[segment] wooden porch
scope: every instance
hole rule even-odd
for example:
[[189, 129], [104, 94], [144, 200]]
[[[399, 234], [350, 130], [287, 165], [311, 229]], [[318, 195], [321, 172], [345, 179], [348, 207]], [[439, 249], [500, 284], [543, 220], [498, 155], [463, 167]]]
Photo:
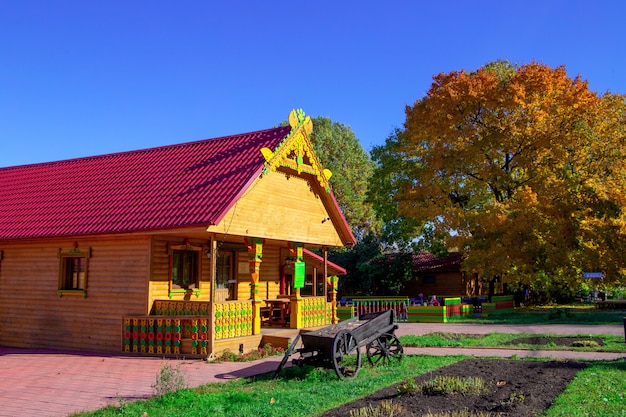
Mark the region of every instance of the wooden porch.
[[261, 307], [263, 300], [229, 301], [221, 302], [156, 300], [149, 316], [127, 316], [122, 318], [122, 352], [163, 356], [208, 357], [217, 355], [226, 350], [237, 352], [244, 352], [252, 350], [269, 343], [276, 347], [288, 347], [291, 339], [303, 328], [319, 328], [333, 323], [336, 319], [336, 309], [323, 297], [302, 297], [288, 299], [290, 316], [288, 326], [262, 326]]

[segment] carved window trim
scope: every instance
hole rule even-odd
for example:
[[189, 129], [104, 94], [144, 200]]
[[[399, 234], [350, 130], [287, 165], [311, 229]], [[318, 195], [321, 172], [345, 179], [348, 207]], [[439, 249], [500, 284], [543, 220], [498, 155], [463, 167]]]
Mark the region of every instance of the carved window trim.
[[[173, 245], [169, 243], [167, 245], [167, 251], [169, 260], [168, 275], [168, 297], [171, 299], [175, 295], [180, 294], [182, 295], [194, 293], [196, 297], [199, 297], [201, 293], [200, 286], [202, 267], [202, 255], [204, 251], [204, 246], [193, 246], [188, 238], [183, 245]], [[182, 288], [174, 284], [173, 276], [174, 256], [178, 252], [191, 252], [195, 253], [195, 282], [187, 288]]]
[[[68, 296], [81, 296], [85, 298], [87, 294], [88, 281], [89, 261], [91, 257], [91, 247], [84, 250], [79, 249], [77, 243], [75, 242], [72, 249], [66, 250], [59, 248], [57, 254], [59, 261], [59, 267], [58, 288], [57, 293], [59, 297]], [[69, 284], [70, 280], [74, 283]]]

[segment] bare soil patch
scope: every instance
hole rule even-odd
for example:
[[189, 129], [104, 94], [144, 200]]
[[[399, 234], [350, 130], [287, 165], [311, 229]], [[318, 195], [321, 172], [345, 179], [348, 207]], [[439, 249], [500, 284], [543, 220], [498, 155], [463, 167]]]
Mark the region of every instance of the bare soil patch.
[[509, 341], [507, 345], [525, 344], [542, 345], [546, 345], [565, 346], [570, 347], [574, 346], [575, 342], [587, 341], [591, 341], [595, 342], [599, 347], [604, 345], [603, 339], [595, 337], [575, 337], [571, 336], [559, 337], [552, 336], [546, 337], [536, 336], [538, 337], [531, 337], [519, 338]]
[[425, 395], [420, 390], [407, 394], [400, 395], [396, 385], [381, 390], [366, 397], [346, 404], [324, 413], [323, 417], [343, 417], [351, 415], [349, 411], [371, 406], [376, 407], [386, 400], [401, 406], [402, 411], [394, 416], [399, 417], [409, 417], [422, 416], [428, 413], [459, 411], [465, 410], [486, 413], [492, 416], [505, 416], [528, 417], [539, 415], [550, 406], [556, 396], [561, 393], [579, 371], [585, 367], [584, 363], [573, 361], [538, 361], [494, 359], [467, 359], [414, 378], [418, 386], [439, 376], [457, 377], [461, 378], [472, 377], [483, 379], [487, 389], [484, 393], [468, 395], [455, 394], [437, 395]]

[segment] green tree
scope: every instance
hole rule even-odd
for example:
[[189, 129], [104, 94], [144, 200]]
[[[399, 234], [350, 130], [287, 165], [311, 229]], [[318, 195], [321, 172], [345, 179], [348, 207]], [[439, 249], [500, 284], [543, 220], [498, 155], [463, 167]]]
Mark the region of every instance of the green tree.
[[486, 277], [501, 276], [504, 280], [529, 283], [541, 279], [567, 282], [571, 288], [581, 279], [583, 270], [604, 270], [608, 281], [623, 281], [626, 262], [626, 167], [623, 156], [625, 151], [626, 102], [624, 96], [607, 93], [601, 96], [591, 91], [580, 77], [570, 78], [563, 67], [553, 68], [536, 63], [520, 66], [498, 61], [473, 72], [457, 71], [436, 76], [426, 96], [407, 108], [404, 129], [397, 132], [372, 153], [378, 167], [372, 178], [370, 198], [386, 223], [393, 219], [417, 230], [426, 224], [435, 237], [445, 237], [447, 246], [465, 250], [467, 257], [464, 268]]
[[380, 237], [381, 223], [377, 218], [371, 203], [367, 199], [369, 180], [375, 168], [374, 163], [367, 152], [363, 149], [355, 135], [349, 127], [325, 117], [312, 118], [314, 128], [311, 137], [311, 142], [322, 165], [332, 171], [331, 184], [335, 196], [358, 241], [354, 248], [334, 249], [329, 252], [329, 258], [346, 268], [348, 274], [340, 280], [340, 295], [396, 295], [401, 291], [405, 281], [409, 279], [412, 271], [409, 256], [405, 250], [401, 250], [390, 257]]
[[311, 139], [312, 146], [322, 165], [332, 171], [333, 175], [330, 180], [333, 192], [341, 208], [348, 223], [352, 228], [358, 240], [370, 231], [378, 229], [378, 223], [371, 204], [366, 201], [368, 181], [375, 167], [369, 155], [362, 147], [351, 128], [325, 117], [312, 118], [313, 128]]
[[413, 269], [412, 252], [402, 250], [392, 253], [383, 252], [383, 246], [375, 233], [368, 233], [354, 247], [344, 251], [335, 252], [332, 260], [346, 268], [347, 273], [339, 282], [339, 290], [340, 296], [388, 296], [399, 295], [404, 287], [406, 282], [413, 277]]
[[412, 180], [409, 174], [411, 162], [401, 147], [403, 131], [396, 128], [388, 137], [384, 146], [373, 147], [372, 157], [377, 167], [371, 177], [368, 189], [368, 200], [374, 205], [376, 212], [382, 223], [381, 234], [381, 241], [388, 251], [397, 251], [402, 252], [409, 251], [416, 252], [427, 251], [437, 255], [445, 255], [447, 251], [443, 242], [443, 237], [436, 232], [432, 224], [427, 222], [419, 223], [417, 218], [400, 213], [398, 202], [396, 198], [401, 189], [411, 184]]

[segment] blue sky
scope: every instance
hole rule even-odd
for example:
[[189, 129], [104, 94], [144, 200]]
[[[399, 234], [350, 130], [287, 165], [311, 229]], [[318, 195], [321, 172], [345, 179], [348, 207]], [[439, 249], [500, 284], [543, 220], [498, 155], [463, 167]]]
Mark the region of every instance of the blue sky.
[[521, 64], [537, 61], [553, 67], [564, 64], [571, 76], [581, 75], [594, 91], [626, 94], [626, 24], [626, 2], [620, 0], [466, 1], [375, 0], [257, 1], [222, 2], [194, 1], [0, 0], [0, 167], [18, 165], [138, 149], [259, 130], [279, 124], [293, 108], [302, 108], [310, 116], [325, 116], [351, 127], [366, 150], [383, 143], [393, 128], [403, 125], [405, 107], [425, 95], [435, 74], [461, 69], [472, 70], [500, 58]]

